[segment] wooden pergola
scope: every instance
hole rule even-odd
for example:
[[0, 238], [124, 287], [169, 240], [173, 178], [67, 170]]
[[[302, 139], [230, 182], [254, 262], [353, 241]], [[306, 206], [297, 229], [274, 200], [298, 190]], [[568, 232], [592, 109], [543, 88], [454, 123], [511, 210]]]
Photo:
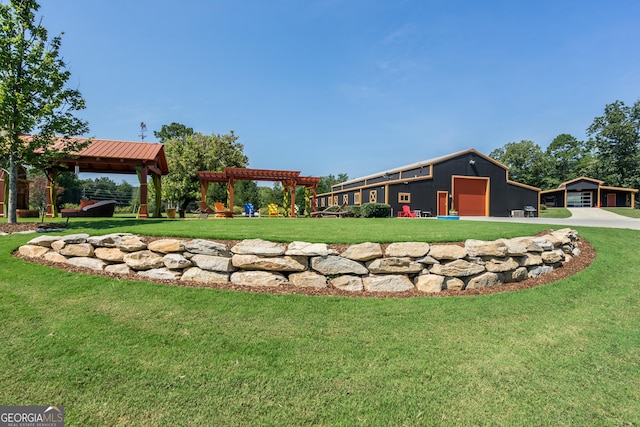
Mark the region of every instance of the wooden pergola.
[[229, 167], [227, 167], [221, 172], [217, 172], [201, 171], [197, 172], [201, 185], [201, 189], [202, 201], [206, 202], [206, 195], [209, 183], [226, 183], [228, 188], [229, 200], [229, 208], [232, 209], [234, 205], [234, 185], [236, 180], [263, 181], [281, 182], [284, 188], [290, 191], [291, 197], [291, 207], [290, 216], [295, 218], [295, 189], [298, 185], [312, 190], [311, 211], [316, 210], [316, 205], [317, 187], [320, 180], [320, 177], [300, 176], [300, 171], [273, 170]]

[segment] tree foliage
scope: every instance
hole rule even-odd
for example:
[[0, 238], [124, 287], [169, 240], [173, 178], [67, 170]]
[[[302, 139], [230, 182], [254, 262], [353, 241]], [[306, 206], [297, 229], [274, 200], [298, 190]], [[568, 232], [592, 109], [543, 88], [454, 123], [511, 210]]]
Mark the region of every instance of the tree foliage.
[[[79, 91], [65, 87], [71, 75], [60, 55], [61, 37], [57, 36], [49, 40], [46, 28], [37, 21], [35, 15], [40, 5], [34, 0], [11, 0], [9, 4], [0, 4], [0, 157], [7, 159], [9, 166], [8, 222], [16, 223], [17, 183], [17, 172], [20, 164], [26, 164], [42, 169], [58, 158], [67, 156], [69, 152], [81, 149], [89, 143], [70, 140], [68, 136], [79, 135], [88, 131], [88, 123], [75, 117], [73, 112], [85, 109], [85, 103]], [[58, 136], [63, 136], [64, 146], [52, 147]], [[21, 136], [31, 134], [31, 138], [25, 140]]]
[[549, 169], [545, 172], [547, 188], [554, 188], [564, 182], [583, 176], [588, 176], [593, 175], [593, 156], [589, 144], [579, 140], [570, 134], [560, 134], [550, 143], [545, 152], [548, 159]]
[[545, 172], [548, 168], [547, 158], [541, 148], [533, 142], [528, 140], [523, 140], [519, 142], [511, 142], [502, 147], [490, 152], [489, 157], [499, 161], [509, 168], [509, 178], [515, 181], [541, 188], [545, 187]]
[[159, 142], [163, 144], [170, 140], [178, 139], [183, 141], [189, 136], [194, 134], [194, 129], [186, 126], [186, 125], [174, 122], [170, 123], [172, 124], [162, 126], [160, 131], [154, 131], [154, 136], [159, 139]]
[[191, 134], [185, 134], [165, 141], [165, 152], [169, 168], [171, 172], [163, 181], [162, 191], [165, 199], [179, 204], [180, 215], [184, 216], [188, 204], [200, 198], [201, 191], [200, 182], [197, 175], [197, 171], [221, 171], [226, 167], [246, 167], [248, 163], [248, 157], [243, 153], [244, 148], [233, 131], [224, 135], [217, 134], [205, 135], [198, 132]]
[[595, 149], [597, 161], [595, 167], [598, 178], [605, 181], [608, 185], [638, 188], [640, 184], [640, 100], [632, 106], [626, 106], [622, 101], [616, 101], [606, 106], [603, 115], [595, 118], [593, 124], [586, 130]]

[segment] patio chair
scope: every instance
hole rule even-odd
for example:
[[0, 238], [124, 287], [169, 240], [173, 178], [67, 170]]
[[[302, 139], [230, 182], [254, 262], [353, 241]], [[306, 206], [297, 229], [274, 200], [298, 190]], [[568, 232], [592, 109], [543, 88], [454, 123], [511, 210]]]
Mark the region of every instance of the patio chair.
[[245, 216], [250, 217], [256, 216], [255, 215], [254, 205], [250, 203], [246, 203], [244, 206], [244, 212]]
[[209, 214], [215, 214], [215, 210], [210, 207], [206, 202], [202, 201], [197, 201], [198, 209], [197, 213], [199, 213], [199, 217], [202, 218], [207, 218]]
[[409, 217], [414, 218], [418, 216], [411, 210], [410, 206], [406, 205], [403, 205], [402, 207], [402, 211], [399, 211], [398, 213], [398, 217]]
[[278, 205], [276, 204], [268, 204], [268, 216], [271, 217], [278, 217], [279, 215]]
[[224, 203], [216, 202], [214, 204], [214, 213], [215, 217], [229, 218], [233, 218], [233, 210], [231, 210], [225, 209]]

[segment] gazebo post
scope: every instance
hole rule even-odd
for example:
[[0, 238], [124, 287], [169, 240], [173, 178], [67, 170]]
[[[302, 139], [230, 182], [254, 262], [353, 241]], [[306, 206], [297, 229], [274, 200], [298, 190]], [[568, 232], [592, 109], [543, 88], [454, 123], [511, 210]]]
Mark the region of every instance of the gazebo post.
[[205, 180], [200, 179], [201, 189], [201, 200], [206, 203], [207, 201], [206, 195], [208, 188], [208, 181], [203, 181]]
[[156, 207], [155, 207], [153, 217], [161, 217], [162, 207], [162, 197], [161, 190], [162, 192], [161, 176], [155, 173], [151, 175], [154, 186]]
[[55, 193], [55, 184], [58, 174], [58, 169], [48, 169], [45, 174], [47, 178], [46, 195], [46, 218], [53, 218], [58, 216], [57, 211], [54, 204], [55, 200], [54, 191]]
[[140, 206], [138, 212], [138, 218], [148, 218], [148, 210], [147, 201], [148, 197], [147, 178], [147, 165], [137, 166], [136, 170], [140, 184]]
[[234, 189], [235, 181], [233, 178], [229, 178], [228, 183], [227, 181], [228, 195], [228, 209], [232, 211], [233, 211], [234, 205]]
[[291, 196], [290, 201], [291, 199], [290, 215], [291, 219], [296, 217], [295, 207], [296, 197], [296, 190], [295, 192], [296, 186], [296, 181], [294, 180], [289, 182], [289, 190], [291, 194]]

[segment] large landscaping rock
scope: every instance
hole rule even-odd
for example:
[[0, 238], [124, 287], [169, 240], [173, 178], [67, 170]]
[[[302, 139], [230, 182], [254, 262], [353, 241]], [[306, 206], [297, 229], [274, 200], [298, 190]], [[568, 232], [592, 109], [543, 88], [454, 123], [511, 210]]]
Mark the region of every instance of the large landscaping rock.
[[293, 273], [289, 275], [289, 281], [297, 287], [327, 288], [327, 279], [325, 276], [309, 271], [305, 271], [298, 273]]
[[52, 243], [56, 241], [61, 239], [61, 237], [59, 236], [51, 236], [43, 235], [41, 236], [40, 236], [30, 240], [27, 244], [28, 245], [32, 245], [41, 246], [45, 247], [50, 248]]
[[127, 253], [120, 250], [120, 249], [113, 247], [97, 247], [94, 251], [96, 258], [112, 263], [120, 263], [124, 261], [124, 257]]
[[97, 270], [99, 271], [104, 269], [107, 264], [103, 261], [95, 258], [89, 257], [73, 257], [67, 259], [67, 263], [79, 267], [88, 268], [93, 270]]
[[416, 274], [421, 272], [423, 268], [422, 264], [411, 260], [411, 258], [401, 257], [388, 257], [386, 258], [379, 258], [367, 263], [367, 267], [370, 273], [377, 274]]
[[22, 256], [30, 258], [39, 258], [51, 250], [45, 246], [34, 245], [28, 244], [19, 247], [18, 253]]
[[337, 252], [334, 250], [329, 248], [327, 244], [321, 243], [309, 243], [296, 241], [289, 244], [286, 250], [285, 255], [292, 256], [305, 256], [309, 257], [314, 256], [320, 256], [337, 255]]
[[[94, 257], [94, 249], [92, 245], [88, 243], [80, 243], [78, 244], [67, 244], [56, 251], [64, 256], [71, 257]], [[53, 245], [54, 245], [58, 242], [54, 242]]]
[[163, 262], [166, 267], [170, 269], [184, 269], [192, 266], [193, 262], [185, 258], [182, 254], [174, 253], [169, 253], [163, 257]]
[[394, 243], [390, 243], [387, 247], [385, 253], [386, 257], [406, 257], [417, 258], [426, 256], [430, 250], [430, 246], [428, 243], [418, 242], [398, 242]]
[[365, 275], [370, 272], [360, 263], [356, 261], [338, 256], [328, 255], [330, 256], [315, 257], [311, 258], [311, 268], [323, 275], [341, 275], [346, 274]]
[[286, 277], [283, 274], [264, 271], [243, 271], [241, 272], [235, 272], [231, 274], [230, 280], [232, 283], [242, 285], [254, 287], [275, 287], [280, 286], [288, 282]]
[[337, 289], [346, 291], [355, 292], [362, 291], [364, 288], [363, 282], [361, 277], [357, 276], [348, 275], [342, 275], [334, 278], [329, 281], [330, 285]]
[[248, 240], [244, 240], [234, 246], [231, 250], [232, 254], [249, 255], [255, 255], [267, 257], [283, 256], [286, 250], [286, 245], [281, 243], [267, 241], [260, 239], [250, 239]]
[[341, 255], [344, 258], [355, 261], [368, 261], [373, 259], [382, 257], [383, 256], [381, 244], [377, 243], [366, 242], [364, 243], [353, 245], [347, 248]]
[[363, 278], [364, 289], [371, 292], [401, 292], [414, 289], [414, 286], [410, 279], [404, 275], [373, 275]]
[[439, 275], [431, 274], [423, 274], [418, 276], [415, 280], [415, 285], [418, 290], [422, 292], [434, 293], [439, 292], [443, 289], [444, 285], [445, 277]]
[[285, 272], [299, 272], [307, 270], [307, 258], [298, 256], [270, 257], [262, 257], [255, 255], [241, 255], [235, 254], [232, 258], [232, 264], [236, 269], [253, 270], [278, 271]]
[[221, 272], [225, 273], [229, 273], [234, 270], [232, 263], [232, 259], [227, 257], [197, 254], [190, 259], [193, 264], [198, 267], [204, 270]]
[[146, 249], [161, 253], [166, 254], [170, 253], [181, 252], [185, 250], [183, 242], [179, 240], [175, 239], [161, 239], [149, 242]]
[[429, 256], [435, 259], [440, 261], [449, 260], [455, 260], [464, 258], [467, 254], [467, 250], [463, 247], [457, 245], [451, 244], [440, 244], [436, 245], [431, 245], [429, 253]]
[[229, 274], [220, 272], [210, 271], [204, 270], [200, 268], [196, 267], [192, 267], [185, 270], [182, 275], [181, 281], [192, 281], [202, 283], [225, 283], [229, 281]]
[[497, 257], [504, 257], [507, 253], [507, 248], [504, 244], [497, 241], [486, 241], [470, 239], [465, 241], [465, 248], [467, 251], [469, 256], [477, 256], [482, 257], [486, 256]]
[[163, 257], [151, 251], [147, 250], [130, 253], [124, 256], [123, 261], [132, 269], [137, 271], [142, 270], [147, 270], [161, 267], [164, 265], [163, 261]]
[[123, 251], [128, 252], [135, 252], [145, 250], [147, 247], [145, 240], [138, 236], [123, 236], [119, 243], [117, 243], [116, 247]]
[[231, 253], [225, 244], [217, 242], [210, 241], [202, 239], [194, 239], [183, 243], [185, 250], [191, 253], [195, 254], [199, 254], [215, 256], [230, 257]]
[[435, 264], [430, 267], [430, 273], [448, 277], [462, 277], [474, 275], [485, 271], [484, 267], [480, 265], [459, 259], [443, 264]]
[[142, 271], [138, 271], [137, 275], [144, 277], [161, 280], [175, 280], [179, 279], [181, 275], [180, 272], [163, 267], [159, 268], [156, 268]]

